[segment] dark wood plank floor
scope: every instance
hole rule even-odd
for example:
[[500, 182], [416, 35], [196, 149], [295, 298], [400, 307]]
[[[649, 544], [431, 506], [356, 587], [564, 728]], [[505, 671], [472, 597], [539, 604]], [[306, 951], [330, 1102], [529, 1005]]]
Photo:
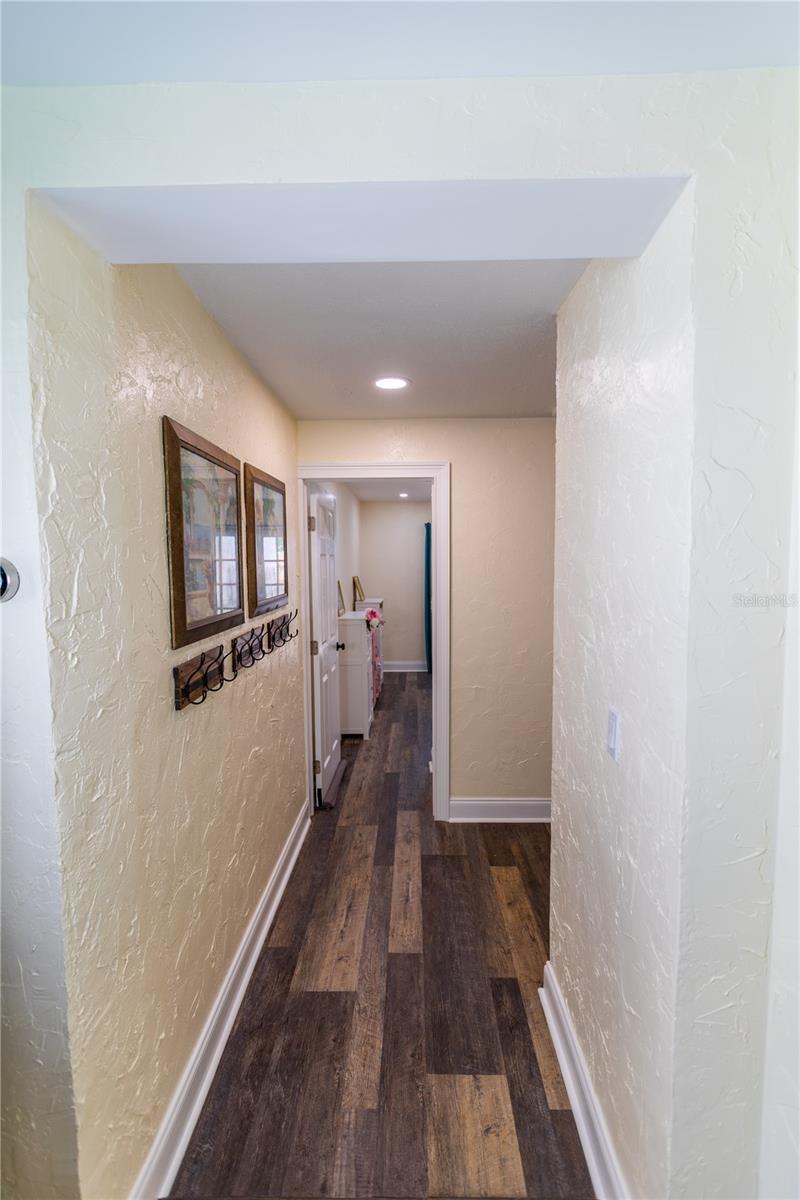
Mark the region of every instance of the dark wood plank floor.
[[429, 768], [431, 699], [429, 675], [388, 675], [369, 742], [345, 738], [344, 754], [350, 760], [337, 811], [315, 815], [171, 1193], [173, 1198], [342, 1197], [526, 1197], [579, 1200], [594, 1196], [538, 995], [548, 950], [549, 828], [545, 825], [446, 825], [433, 822]]

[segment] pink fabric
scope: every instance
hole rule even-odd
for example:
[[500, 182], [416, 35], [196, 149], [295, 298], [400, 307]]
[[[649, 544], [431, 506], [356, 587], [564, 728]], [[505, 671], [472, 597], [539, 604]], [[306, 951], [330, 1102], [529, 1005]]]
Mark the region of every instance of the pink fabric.
[[373, 676], [373, 702], [376, 703], [381, 693], [383, 671], [379, 651], [379, 630], [376, 629], [372, 631], [372, 654]]

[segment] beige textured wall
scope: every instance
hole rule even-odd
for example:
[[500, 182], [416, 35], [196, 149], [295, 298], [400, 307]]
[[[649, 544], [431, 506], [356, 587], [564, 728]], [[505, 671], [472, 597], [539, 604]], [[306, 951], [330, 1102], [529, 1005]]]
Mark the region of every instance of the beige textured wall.
[[[66, 912], [66, 958], [82, 1196], [106, 1200], [127, 1195], [290, 828], [304, 801], [302, 689], [299, 640], [249, 671], [201, 706], [176, 713], [172, 708], [171, 667], [194, 652], [170, 650], [160, 417], [166, 413], [228, 450], [292, 484], [296, 462], [295, 424], [252, 373], [170, 267], [110, 268], [40, 208], [33, 206], [30, 223], [31, 359], [46, 612], [49, 634], [57, 792]], [[298, 603], [294, 486], [288, 486], [291, 604]]]
[[551, 728], [554, 421], [541, 419], [460, 419], [440, 420], [302, 421], [298, 423], [299, 458], [302, 463], [393, 461], [451, 461], [451, 795], [462, 797], [549, 797]]
[[383, 596], [385, 623], [383, 641], [385, 662], [425, 662], [424, 625], [424, 524], [431, 520], [431, 502], [391, 501], [387, 502], [361, 502], [360, 575], [367, 596]]
[[[684, 195], [644, 255], [636, 261], [591, 263], [559, 312], [554, 677], [553, 834], [551, 901], [551, 957], [634, 1197], [668, 1196], [682, 810], [686, 776], [687, 682], [694, 356], [691, 295], [693, 194]], [[616, 763], [605, 749], [608, 707], [616, 706], [621, 716], [621, 757]], [[647, 1037], [641, 1036], [643, 1014], [647, 1014]]]

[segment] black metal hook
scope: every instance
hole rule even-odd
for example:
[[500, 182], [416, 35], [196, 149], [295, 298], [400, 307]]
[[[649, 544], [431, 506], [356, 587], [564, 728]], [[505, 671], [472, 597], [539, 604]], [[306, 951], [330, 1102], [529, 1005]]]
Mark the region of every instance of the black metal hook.
[[298, 618], [298, 609], [286, 614], [269, 622], [268, 629], [269, 653], [285, 645], [299, 635], [299, 628], [291, 631], [292, 623]]

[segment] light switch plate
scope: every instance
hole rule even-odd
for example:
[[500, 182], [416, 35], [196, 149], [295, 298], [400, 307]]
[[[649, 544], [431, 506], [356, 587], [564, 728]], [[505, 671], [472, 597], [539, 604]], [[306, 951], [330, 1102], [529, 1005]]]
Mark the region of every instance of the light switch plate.
[[618, 763], [620, 756], [620, 730], [621, 720], [619, 712], [614, 707], [610, 707], [608, 713], [607, 744], [607, 751], [614, 761]]

